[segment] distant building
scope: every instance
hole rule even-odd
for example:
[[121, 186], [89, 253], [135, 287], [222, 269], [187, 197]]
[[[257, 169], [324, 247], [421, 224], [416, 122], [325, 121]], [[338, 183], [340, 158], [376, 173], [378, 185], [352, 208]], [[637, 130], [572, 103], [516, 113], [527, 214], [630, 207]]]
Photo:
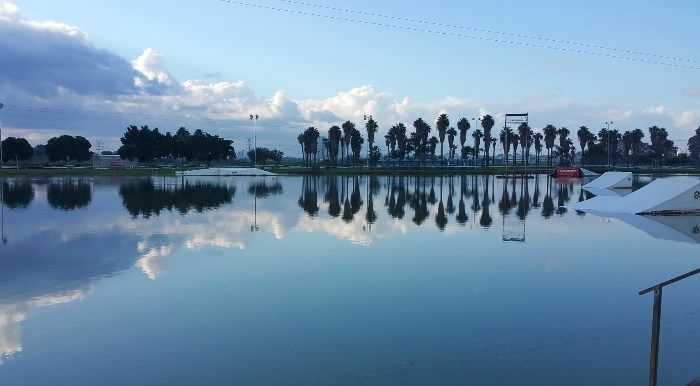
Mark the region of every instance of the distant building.
[[93, 164], [93, 168], [132, 168], [138, 166], [138, 161], [134, 160], [133, 163], [128, 160], [124, 160], [118, 155], [113, 155], [93, 154], [92, 162]]

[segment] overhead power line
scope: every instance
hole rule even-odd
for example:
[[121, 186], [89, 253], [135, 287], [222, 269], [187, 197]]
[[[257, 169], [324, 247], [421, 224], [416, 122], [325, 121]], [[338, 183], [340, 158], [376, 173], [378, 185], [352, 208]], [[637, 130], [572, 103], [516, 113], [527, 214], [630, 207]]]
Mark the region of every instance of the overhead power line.
[[504, 32], [486, 29], [427, 21], [416, 19], [394, 16], [341, 8], [290, 0], [279, 0], [279, 1], [292, 4], [341, 12], [358, 14], [360, 15], [421, 24], [457, 29], [467, 30], [477, 32], [486, 33], [530, 39], [555, 43], [579, 46], [588, 48], [601, 49], [628, 54], [632, 54], [685, 62], [697, 63], [697, 60], [654, 54], [637, 51], [577, 42], [522, 34]]
[[[590, 51], [576, 48], [564, 47], [503, 39], [481, 36], [468, 35], [461, 33], [442, 31], [416, 27], [384, 23], [374, 21], [354, 19], [345, 17], [310, 12], [276, 7], [231, 0], [219, 0], [220, 2], [248, 7], [313, 17], [374, 26], [393, 29], [404, 30], [451, 37], [470, 39], [505, 44], [527, 47], [538, 48], [616, 59], [652, 64], [695, 70], [700, 70], [700, 66], [678, 63], [670, 63], [652, 59], [638, 58], [610, 53]], [[672, 60], [687, 62], [697, 62], [692, 60], [668, 57], [652, 54], [646, 54], [638, 53], [638, 54], [652, 57], [665, 58]], [[631, 54], [637, 52], [629, 50], [613, 49], [612, 50]], [[589, 48], [594, 48], [598, 46], [581, 44]], [[556, 41], [551, 39], [542, 38], [539, 40]], [[611, 49], [602, 47], [598, 49]], [[566, 41], [557, 41], [563, 43]], [[472, 29], [478, 31], [478, 29]], [[518, 36], [514, 34], [512, 36]]]

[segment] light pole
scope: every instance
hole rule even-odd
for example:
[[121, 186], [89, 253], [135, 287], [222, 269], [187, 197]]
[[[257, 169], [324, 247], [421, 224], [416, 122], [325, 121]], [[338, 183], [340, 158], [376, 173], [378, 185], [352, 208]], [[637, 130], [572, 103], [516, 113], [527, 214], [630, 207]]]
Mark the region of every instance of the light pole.
[[258, 115], [256, 113], [255, 115], [251, 114], [250, 116], [250, 120], [252, 120], [254, 124], [254, 167], [257, 167], [257, 152], [256, 133], [256, 124], [258, 119]]
[[[2, 136], [1, 132], [2, 128], [1, 121], [0, 122], [0, 169], [2, 169], [2, 154], [3, 156], [2, 149]], [[3, 103], [0, 103], [0, 109], [1, 111], [4, 106]]]
[[609, 127], [612, 123], [613, 125], [613, 121], [609, 121], [611, 122], [605, 122], [605, 123], [607, 127], [606, 132], [607, 139], [607, 143], [608, 163], [608, 167], [612, 166], [611, 165], [610, 160], [610, 134]]

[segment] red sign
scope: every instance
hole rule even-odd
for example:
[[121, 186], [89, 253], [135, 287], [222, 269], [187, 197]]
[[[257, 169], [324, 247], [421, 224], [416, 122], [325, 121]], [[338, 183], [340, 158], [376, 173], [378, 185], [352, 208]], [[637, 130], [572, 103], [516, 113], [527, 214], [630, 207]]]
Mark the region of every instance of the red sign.
[[576, 167], [558, 167], [556, 170], [556, 174], [557, 176], [578, 177], [580, 176], [580, 168]]
[[113, 161], [110, 163], [110, 167], [124, 167], [124, 163], [120, 161]]

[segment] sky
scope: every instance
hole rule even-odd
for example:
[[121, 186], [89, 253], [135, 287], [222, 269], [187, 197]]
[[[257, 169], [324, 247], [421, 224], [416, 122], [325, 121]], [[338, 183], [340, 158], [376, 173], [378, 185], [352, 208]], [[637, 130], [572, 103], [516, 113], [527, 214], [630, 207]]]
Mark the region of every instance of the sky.
[[[529, 125], [538, 131], [548, 124], [569, 128], [573, 136], [581, 125], [596, 133], [607, 124], [621, 132], [638, 128], [646, 131], [652, 125], [666, 128], [681, 151], [700, 124], [700, 53], [697, 49], [699, 2], [693, 0], [564, 2], [558, 1], [376, 1], [206, 0], [194, 2], [148, 0], [119, 2], [95, 0], [0, 0], [0, 91], [2, 136], [26, 137], [33, 146], [63, 134], [83, 136], [103, 150], [116, 150], [129, 124], [174, 132], [180, 127], [199, 129], [233, 140], [237, 151], [247, 148], [247, 138], [255, 138], [258, 146], [280, 149], [293, 157], [301, 153], [296, 136], [312, 125], [325, 136], [329, 127], [351, 120], [363, 131], [365, 115], [371, 115], [380, 124], [376, 138], [382, 138], [391, 126], [400, 122], [410, 128], [419, 116], [434, 127], [437, 116], [447, 113], [453, 127], [462, 116], [470, 120], [491, 114], [500, 128], [506, 113], [529, 113]], [[254, 127], [249, 114], [260, 116]]]

